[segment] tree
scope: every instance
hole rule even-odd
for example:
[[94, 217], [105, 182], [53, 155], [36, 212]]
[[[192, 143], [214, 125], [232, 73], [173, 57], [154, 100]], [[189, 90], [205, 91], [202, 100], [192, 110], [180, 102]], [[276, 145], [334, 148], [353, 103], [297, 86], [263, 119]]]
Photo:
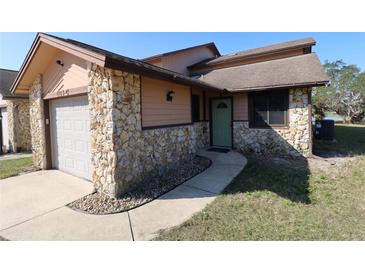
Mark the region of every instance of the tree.
[[316, 116], [323, 117], [325, 111], [332, 111], [345, 118], [345, 121], [353, 123], [359, 121], [365, 116], [365, 72], [361, 73], [359, 68], [355, 65], [347, 65], [342, 60], [338, 60], [334, 62], [326, 62], [324, 67], [330, 79], [330, 84], [325, 87], [316, 88], [313, 93], [313, 105]]

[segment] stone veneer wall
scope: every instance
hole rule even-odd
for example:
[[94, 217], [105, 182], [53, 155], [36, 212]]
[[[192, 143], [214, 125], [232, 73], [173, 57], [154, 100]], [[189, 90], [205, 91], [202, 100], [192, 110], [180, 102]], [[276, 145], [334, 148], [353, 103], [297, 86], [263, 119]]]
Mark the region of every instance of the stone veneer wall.
[[[198, 149], [209, 146], [209, 141], [208, 122], [199, 122], [189, 125], [165, 128], [151, 129], [139, 131], [137, 140], [131, 133], [127, 140], [123, 143], [121, 138], [115, 139], [121, 145], [117, 151], [117, 155], [118, 163], [116, 176], [122, 185], [118, 186], [124, 189], [129, 189], [136, 184], [142, 181], [147, 184], [150, 177], [163, 172], [167, 169], [179, 164], [179, 162], [187, 159], [191, 159], [197, 153]], [[135, 142], [135, 146], [129, 142]], [[122, 126], [122, 123], [117, 124]]]
[[116, 165], [116, 154], [114, 150], [113, 137], [113, 127], [114, 127], [112, 114], [113, 106], [113, 95], [111, 79], [112, 75], [112, 71], [109, 69], [104, 69], [94, 65], [89, 71], [89, 78], [88, 95], [90, 115], [91, 147], [92, 179], [95, 187], [98, 191], [104, 192], [114, 196], [116, 193], [115, 169]]
[[14, 152], [25, 151], [29, 151], [31, 148], [30, 120], [29, 117], [29, 101], [26, 99], [20, 100], [22, 99], [14, 99], [8, 100], [7, 107], [8, 114], [9, 136], [9, 147], [10, 151]]
[[30, 119], [31, 141], [32, 145], [33, 159], [33, 164], [37, 167], [44, 169], [46, 168], [46, 159], [45, 136], [44, 111], [44, 103], [42, 97], [42, 76], [38, 74], [30, 90], [29, 101], [30, 113], [29, 111]]
[[305, 88], [301, 89], [291, 89], [289, 92], [289, 128], [273, 128], [265, 129], [249, 128], [249, 122], [234, 122], [234, 147], [244, 152], [251, 152], [261, 154], [271, 154], [296, 157], [302, 156], [307, 157], [312, 153], [311, 142], [311, 132], [309, 124], [308, 95], [310, 89]]
[[191, 125], [147, 130], [142, 130], [141, 119], [140, 76], [135, 74], [107, 69], [94, 65], [89, 72], [89, 99], [91, 118], [91, 147], [93, 170], [92, 179], [97, 190], [115, 196], [129, 190], [143, 181], [147, 183], [148, 177], [184, 159], [188, 159], [200, 148], [208, 145], [208, 127], [206, 122], [195, 123]]

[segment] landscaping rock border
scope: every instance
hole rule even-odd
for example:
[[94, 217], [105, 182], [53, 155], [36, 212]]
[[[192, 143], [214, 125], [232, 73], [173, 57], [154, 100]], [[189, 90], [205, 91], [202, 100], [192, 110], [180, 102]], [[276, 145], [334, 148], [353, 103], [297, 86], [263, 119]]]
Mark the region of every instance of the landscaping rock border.
[[83, 197], [67, 205], [72, 209], [86, 213], [99, 215], [119, 213], [133, 209], [149, 202], [161, 196], [166, 193], [207, 169], [212, 164], [210, 159], [200, 156], [195, 156], [192, 160], [188, 161], [188, 160], [183, 161], [174, 167], [167, 170], [163, 174], [154, 176], [144, 183], [142, 183], [132, 190], [116, 198], [114, 198], [102, 193], [96, 192]]

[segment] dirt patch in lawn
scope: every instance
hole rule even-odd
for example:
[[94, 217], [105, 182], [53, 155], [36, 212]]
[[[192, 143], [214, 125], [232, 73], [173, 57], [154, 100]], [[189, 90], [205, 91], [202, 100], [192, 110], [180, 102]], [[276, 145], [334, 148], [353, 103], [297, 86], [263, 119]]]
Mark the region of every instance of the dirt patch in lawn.
[[176, 187], [207, 169], [211, 165], [211, 161], [204, 157], [196, 156], [193, 160], [181, 162], [178, 166], [169, 169], [161, 175], [154, 176], [131, 191], [117, 198], [113, 198], [107, 195], [100, 193], [93, 193], [73, 202], [68, 205], [72, 209], [91, 214], [111, 214], [123, 212], [138, 207], [151, 201], [170, 191]]

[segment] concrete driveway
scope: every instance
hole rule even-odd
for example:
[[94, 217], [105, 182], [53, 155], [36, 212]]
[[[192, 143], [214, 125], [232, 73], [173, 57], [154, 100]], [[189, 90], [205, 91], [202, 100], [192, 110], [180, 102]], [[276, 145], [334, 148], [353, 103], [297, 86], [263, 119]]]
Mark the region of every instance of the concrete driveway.
[[0, 180], [0, 231], [25, 222], [36, 217], [55, 210], [73, 201], [93, 192], [93, 187], [92, 183], [76, 177], [67, 174], [57, 170], [48, 170], [35, 172]]
[[70, 202], [90, 193], [92, 189], [91, 184], [82, 180], [58, 171], [45, 171], [18, 176], [0, 181], [0, 236], [10, 240], [149, 240], [157, 236], [160, 230], [168, 229], [182, 223], [201, 210], [215, 198], [242, 170], [247, 162], [245, 157], [234, 151], [227, 153], [220, 153], [201, 150], [199, 154], [212, 159], [212, 164], [208, 169], [167, 193], [156, 199], [140, 207], [122, 213], [106, 215], [92, 215], [73, 210], [65, 206]]

